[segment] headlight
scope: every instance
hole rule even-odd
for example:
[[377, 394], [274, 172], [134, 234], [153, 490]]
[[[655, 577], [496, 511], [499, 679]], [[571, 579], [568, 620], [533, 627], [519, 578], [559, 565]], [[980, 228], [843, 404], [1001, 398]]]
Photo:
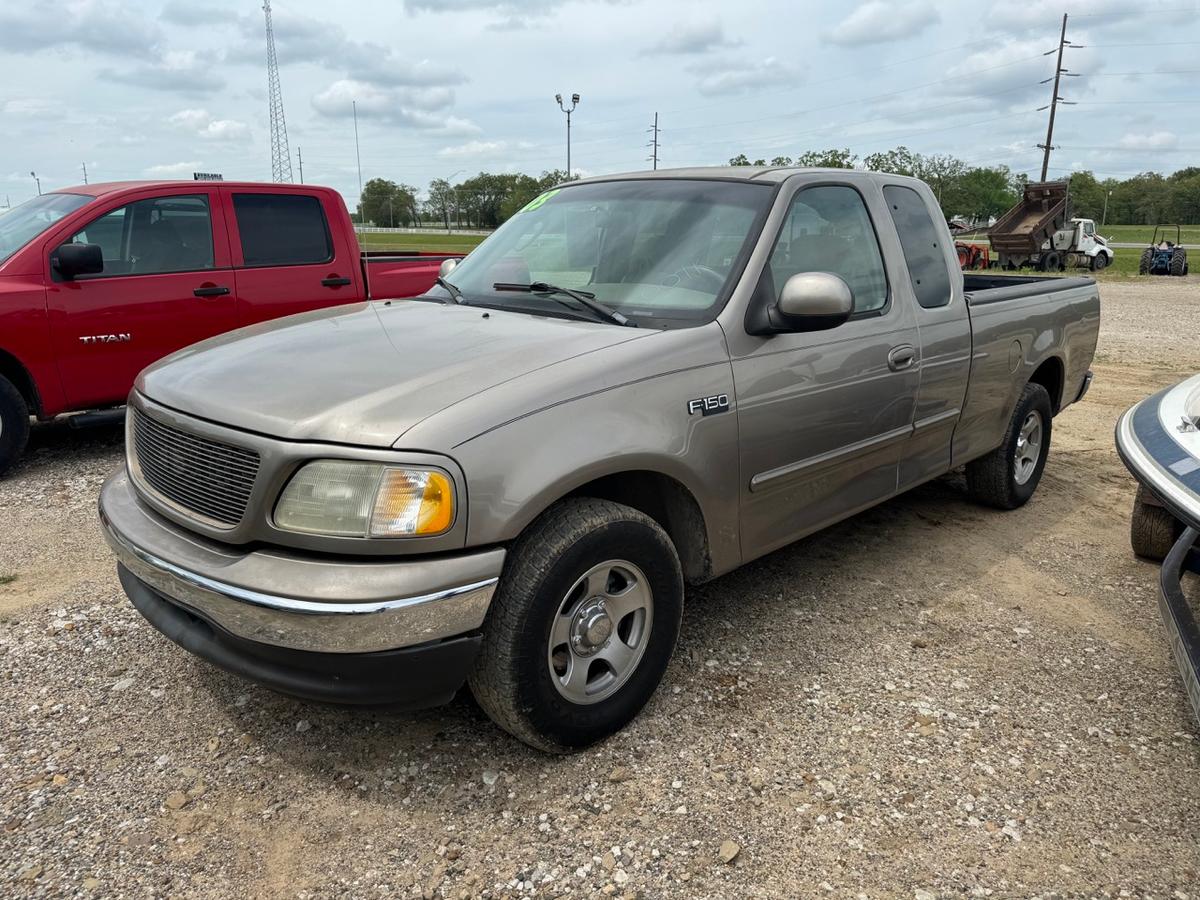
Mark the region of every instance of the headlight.
[[275, 509], [274, 520], [279, 528], [297, 532], [335, 536], [370, 537], [396, 537], [434, 535], [446, 532], [454, 520], [454, 496], [452, 483], [448, 476], [437, 470], [404, 468], [366, 462], [322, 460], [307, 464], [294, 475], [284, 490]]

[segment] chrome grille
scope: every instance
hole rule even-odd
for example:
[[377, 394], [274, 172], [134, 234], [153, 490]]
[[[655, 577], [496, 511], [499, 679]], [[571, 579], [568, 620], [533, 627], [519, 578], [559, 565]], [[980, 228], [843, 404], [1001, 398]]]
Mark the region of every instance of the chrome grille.
[[133, 408], [132, 428], [134, 473], [144, 485], [164, 499], [188, 512], [210, 520], [222, 526], [236, 526], [243, 517], [256, 479], [260, 460], [256, 452], [203, 438], [162, 423]]

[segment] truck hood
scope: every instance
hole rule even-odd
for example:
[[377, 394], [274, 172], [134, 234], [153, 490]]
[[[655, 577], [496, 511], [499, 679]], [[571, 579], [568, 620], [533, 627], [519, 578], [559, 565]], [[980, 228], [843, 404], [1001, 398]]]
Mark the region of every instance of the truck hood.
[[389, 447], [420, 420], [502, 383], [572, 358], [652, 335], [655, 331], [420, 301], [394, 303], [369, 303], [318, 311], [245, 328], [189, 347], [147, 368], [138, 378], [136, 389], [157, 403], [218, 423], [285, 439]]

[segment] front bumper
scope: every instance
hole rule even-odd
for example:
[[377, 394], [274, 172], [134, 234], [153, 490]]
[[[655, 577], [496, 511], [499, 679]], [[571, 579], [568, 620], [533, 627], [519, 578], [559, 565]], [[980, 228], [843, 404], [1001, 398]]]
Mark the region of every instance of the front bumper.
[[139, 500], [123, 470], [108, 478], [100, 494], [100, 516], [105, 536], [117, 557], [122, 584], [134, 604], [153, 625], [181, 646], [227, 669], [288, 693], [324, 701], [416, 705], [448, 699], [464, 680], [478, 645], [478, 636], [504, 561], [504, 549], [395, 561], [372, 557], [348, 559], [309, 556], [278, 550], [246, 550], [218, 544], [188, 532], [157, 515]]

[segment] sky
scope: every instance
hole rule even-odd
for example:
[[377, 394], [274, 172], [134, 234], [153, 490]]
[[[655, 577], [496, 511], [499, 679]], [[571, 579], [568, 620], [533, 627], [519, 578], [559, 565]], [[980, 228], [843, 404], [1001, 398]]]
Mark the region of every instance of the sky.
[[[975, 4], [906, 0], [786, 2], [782, 0], [403, 0], [332, 3], [315, 0], [276, 0], [272, 7], [293, 175], [306, 181], [334, 186], [353, 204], [359, 182], [351, 102], [357, 103], [362, 180], [379, 176], [425, 188], [433, 177], [463, 179], [481, 171], [541, 172], [566, 166], [566, 120], [553, 95], [582, 95], [572, 119], [572, 168], [585, 175], [649, 169], [649, 130], [658, 112], [662, 167], [722, 164], [739, 153], [767, 158], [829, 147], [848, 147], [860, 156], [901, 144], [923, 153], [951, 153], [974, 165], [1003, 165], [1038, 176], [1045, 131], [1051, 77], [1063, 11], [1070, 14], [1064, 66], [1079, 77], [1064, 77], [1060, 95], [1077, 105], [1059, 106], [1050, 176], [1086, 168], [1103, 178], [1200, 165], [1200, 4], [1187, 0], [996, 0]], [[90, 181], [191, 177], [194, 171], [222, 173], [226, 179], [271, 180], [271, 163], [264, 16], [259, 0], [67, 0], [57, 3], [0, 1], [0, 207], [36, 195], [35, 170], [45, 191], [82, 183], [84, 164]]]

